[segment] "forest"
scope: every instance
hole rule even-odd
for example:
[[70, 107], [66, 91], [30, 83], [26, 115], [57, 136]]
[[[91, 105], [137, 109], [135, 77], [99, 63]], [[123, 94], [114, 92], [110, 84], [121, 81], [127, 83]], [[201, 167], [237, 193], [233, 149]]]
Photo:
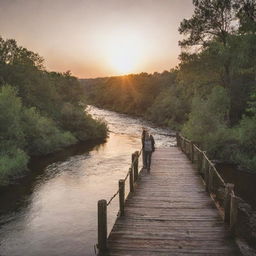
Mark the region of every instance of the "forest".
[[211, 158], [239, 165], [244, 170], [256, 171], [256, 25], [256, 0], [248, 0], [200, 1], [194, 0], [194, 13], [190, 19], [184, 19], [180, 24], [179, 31], [183, 39], [179, 43], [181, 50], [179, 65], [175, 68], [161, 73], [156, 72], [152, 74], [144, 73], [121, 76], [81, 80], [85, 94], [90, 104], [120, 112], [143, 117], [156, 123], [181, 132], [185, 136], [193, 141], [206, 151]]
[[95, 120], [84, 111], [85, 107], [85, 100], [82, 94], [82, 88], [77, 78], [71, 75], [69, 71], [64, 73], [50, 72], [45, 70], [43, 58], [37, 54], [21, 46], [17, 45], [16, 41], [12, 39], [5, 40], [0, 36], [0, 136], [1, 140], [0, 147], [0, 184], [8, 184], [9, 180], [26, 170], [29, 158], [34, 155], [45, 155], [59, 150], [67, 146], [83, 141], [94, 139], [104, 139], [107, 133], [107, 129], [105, 123], [99, 120]]

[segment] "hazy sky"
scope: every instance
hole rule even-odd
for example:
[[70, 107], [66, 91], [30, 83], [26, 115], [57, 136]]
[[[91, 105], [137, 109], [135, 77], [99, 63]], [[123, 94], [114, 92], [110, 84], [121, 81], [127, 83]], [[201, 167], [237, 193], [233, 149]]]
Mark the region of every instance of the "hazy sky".
[[193, 11], [192, 0], [0, 0], [0, 34], [4, 39], [13, 38], [17, 40], [18, 44], [38, 53], [45, 58], [46, 69], [63, 72], [69, 70], [78, 77], [92, 77], [116, 75], [127, 73], [152, 72], [156, 71], [161, 72], [176, 66], [180, 50], [178, 43], [180, 36], [178, 32], [179, 23], [184, 18], [189, 18]]

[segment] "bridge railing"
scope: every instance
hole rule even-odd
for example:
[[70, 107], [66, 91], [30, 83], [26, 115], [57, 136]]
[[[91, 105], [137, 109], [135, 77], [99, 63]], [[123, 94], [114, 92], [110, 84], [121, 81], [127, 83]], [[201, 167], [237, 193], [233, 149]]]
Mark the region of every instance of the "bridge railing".
[[189, 140], [178, 133], [176, 135], [177, 145], [187, 156], [196, 166], [197, 170], [202, 177], [204, 181], [206, 190], [212, 197], [215, 201], [218, 208], [218, 205], [222, 213], [224, 221], [230, 226], [232, 232], [234, 233], [237, 221], [238, 203], [238, 198], [234, 192], [234, 184], [226, 183], [225, 182], [217, 170], [215, 166], [211, 161], [206, 154], [206, 152], [202, 150], [190, 140]]
[[124, 216], [125, 210], [125, 199], [126, 201], [125, 192], [125, 182], [129, 180], [129, 192], [127, 197], [134, 191], [134, 187], [139, 176], [139, 159], [142, 154], [142, 150], [133, 153], [131, 157], [131, 165], [124, 179], [120, 179], [118, 183], [118, 189], [108, 201], [104, 199], [98, 201], [98, 242], [97, 247], [99, 251], [99, 255], [104, 255], [104, 254], [107, 250], [107, 208], [115, 197], [119, 195], [119, 210], [118, 215], [120, 216]]

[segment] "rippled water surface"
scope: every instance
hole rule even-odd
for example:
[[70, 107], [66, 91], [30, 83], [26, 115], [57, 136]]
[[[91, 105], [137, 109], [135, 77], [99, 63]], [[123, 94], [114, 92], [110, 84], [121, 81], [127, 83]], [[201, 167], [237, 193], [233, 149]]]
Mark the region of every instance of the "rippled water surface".
[[[118, 180], [124, 177], [129, 167], [132, 153], [141, 148], [141, 128], [146, 126], [155, 137], [156, 147], [168, 147], [175, 144], [174, 138], [170, 136], [171, 132], [165, 129], [155, 127], [151, 124], [141, 120], [113, 112], [99, 109], [94, 107], [89, 107], [88, 111], [96, 118], [104, 118], [110, 130], [109, 137], [105, 143], [97, 146], [85, 144], [76, 145], [56, 154], [46, 157], [35, 159], [31, 162], [30, 172], [24, 177], [1, 191], [0, 200], [1, 205], [0, 232], [0, 256], [44, 256], [59, 255], [63, 256], [94, 255], [94, 245], [97, 240], [96, 232], [97, 226], [97, 200], [102, 199], [109, 199], [117, 189]], [[114, 200], [108, 209], [108, 229], [110, 230], [116, 217], [118, 201]]]

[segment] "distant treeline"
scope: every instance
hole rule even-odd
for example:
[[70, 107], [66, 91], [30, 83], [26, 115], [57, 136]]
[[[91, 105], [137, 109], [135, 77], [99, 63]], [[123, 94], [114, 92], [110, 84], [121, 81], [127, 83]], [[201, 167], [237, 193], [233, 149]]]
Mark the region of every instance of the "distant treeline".
[[183, 20], [180, 25], [179, 32], [184, 35], [185, 40], [178, 42], [182, 48], [179, 66], [173, 70], [160, 73], [149, 74], [145, 73], [114, 77], [81, 80], [85, 93], [91, 104], [117, 111], [134, 115], [139, 115], [156, 123], [178, 130], [201, 146], [213, 158], [237, 163], [243, 167], [256, 171], [256, 5], [255, 0], [211, 0], [194, 1], [195, 10], [192, 18]]
[[43, 59], [37, 54], [17, 45], [16, 40], [5, 40], [0, 37], [0, 137], [1, 141], [0, 146], [0, 183], [7, 181], [9, 177], [26, 169], [27, 164], [30, 156], [35, 155], [47, 154], [58, 150], [66, 146], [74, 144], [80, 141], [105, 138], [107, 130], [105, 124], [99, 121], [93, 120], [89, 115], [84, 112], [85, 106], [84, 99], [81, 86], [78, 80], [68, 72], [64, 73], [48, 72], [43, 68]]

